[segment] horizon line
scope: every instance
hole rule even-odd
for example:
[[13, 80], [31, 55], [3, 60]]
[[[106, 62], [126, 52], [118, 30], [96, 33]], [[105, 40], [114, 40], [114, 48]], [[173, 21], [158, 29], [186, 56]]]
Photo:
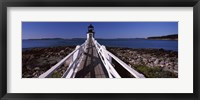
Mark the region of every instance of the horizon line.
[[[86, 39], [86, 37], [83, 38], [81, 37], [68, 38], [56, 37], [46, 37], [42, 38], [26, 38], [21, 40], [35, 39]], [[132, 38], [128, 37], [125, 37], [121, 38], [123, 37], [109, 38], [103, 38], [99, 37], [101, 38], [95, 38], [98, 39], [145, 39], [149, 37], [130, 37]], [[163, 36], [174, 35], [178, 35], [177, 32], [176, 34], [172, 34], [162, 35]], [[151, 37], [161, 37], [159, 36], [148, 36]]]

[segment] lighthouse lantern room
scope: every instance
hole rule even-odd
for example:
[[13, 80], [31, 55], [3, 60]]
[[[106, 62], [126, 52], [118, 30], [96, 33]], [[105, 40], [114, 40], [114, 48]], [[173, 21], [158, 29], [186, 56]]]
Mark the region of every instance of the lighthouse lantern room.
[[94, 33], [94, 28], [91, 23], [88, 27], [87, 38], [88, 39], [92, 39], [90, 38], [94, 37], [95, 31]]

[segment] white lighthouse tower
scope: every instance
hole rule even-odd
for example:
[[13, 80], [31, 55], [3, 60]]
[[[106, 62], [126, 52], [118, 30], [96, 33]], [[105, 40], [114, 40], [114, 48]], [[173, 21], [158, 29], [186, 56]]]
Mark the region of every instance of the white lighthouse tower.
[[91, 23], [88, 27], [87, 38], [88, 39], [92, 39], [92, 36], [94, 39], [94, 33], [95, 35], [94, 28]]

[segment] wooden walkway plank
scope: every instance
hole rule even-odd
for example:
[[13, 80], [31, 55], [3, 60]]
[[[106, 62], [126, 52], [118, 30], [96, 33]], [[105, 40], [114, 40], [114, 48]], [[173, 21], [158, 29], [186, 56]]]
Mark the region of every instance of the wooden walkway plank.
[[75, 78], [108, 78], [108, 74], [98, 54], [94, 44], [91, 39], [90, 39], [87, 45], [88, 45], [88, 47], [85, 53], [84, 53], [82, 61], [81, 61], [76, 74]]

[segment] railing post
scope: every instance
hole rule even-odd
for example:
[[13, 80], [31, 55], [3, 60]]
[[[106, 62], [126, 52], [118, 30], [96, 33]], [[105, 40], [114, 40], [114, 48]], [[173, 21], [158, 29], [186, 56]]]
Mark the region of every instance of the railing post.
[[[43, 78], [50, 77], [53, 72], [57, 69], [63, 64], [67, 61], [69, 61], [72, 62], [70, 60], [74, 59], [72, 58], [73, 54], [77, 51], [75, 50], [72, 52], [60, 61], [55, 65], [53, 66], [48, 70], [39, 76], [39, 78]], [[70, 62], [66, 62], [68, 63]]]
[[105, 66], [109, 76], [109, 78], [113, 78], [113, 76], [116, 78], [121, 78], [121, 77], [113, 67], [109, 61], [108, 59], [109, 57], [107, 56], [110, 56], [106, 54], [105, 49], [106, 51], [105, 46], [102, 45], [99, 50], [99, 52], [101, 55], [103, 59], [100, 59], [103, 61], [104, 65]]
[[103, 51], [103, 53], [108, 61], [111, 63], [112, 63], [112, 58], [105, 52], [106, 48], [103, 44], [101, 47]]
[[142, 74], [138, 72], [134, 69], [129, 66], [124, 62], [114, 55], [108, 51], [106, 51], [107, 53], [108, 54], [114, 59], [124, 68], [135, 77], [138, 78], [144, 78], [146, 77]]
[[114, 55], [108, 51], [107, 51], [105, 46], [101, 45], [95, 40], [93, 40], [97, 49], [99, 55], [103, 57], [101, 59], [103, 63], [106, 68], [107, 72], [109, 73], [109, 77], [110, 77], [110, 73], [112, 73], [112, 75], [118, 78], [120, 78], [120, 76], [113, 66], [112, 63], [112, 59], [114, 59], [123, 67], [130, 73], [137, 78], [145, 78], [143, 74], [141, 74], [129, 66]]
[[76, 66], [75, 66], [77, 62], [76, 62], [79, 55], [80, 55], [81, 49], [80, 45], [77, 45], [75, 49], [77, 51], [75, 52], [74, 52], [72, 56], [72, 60], [70, 64], [69, 65], [69, 72], [68, 70], [63, 74], [62, 78], [66, 77], [69, 78], [73, 77], [74, 75], [73, 76], [75, 69]]
[[67, 70], [65, 72], [62, 77], [66, 77], [67, 76], [72, 77], [76, 76], [74, 74], [76, 73], [76, 69], [80, 59], [80, 56], [82, 56], [82, 53], [85, 52], [86, 47], [88, 42], [88, 40], [87, 40], [80, 46], [78, 45], [74, 51], [69, 54], [55, 65], [53, 66], [48, 70], [39, 76], [39, 78], [43, 78], [50, 77], [54, 71], [61, 67], [61, 65], [68, 66]]

